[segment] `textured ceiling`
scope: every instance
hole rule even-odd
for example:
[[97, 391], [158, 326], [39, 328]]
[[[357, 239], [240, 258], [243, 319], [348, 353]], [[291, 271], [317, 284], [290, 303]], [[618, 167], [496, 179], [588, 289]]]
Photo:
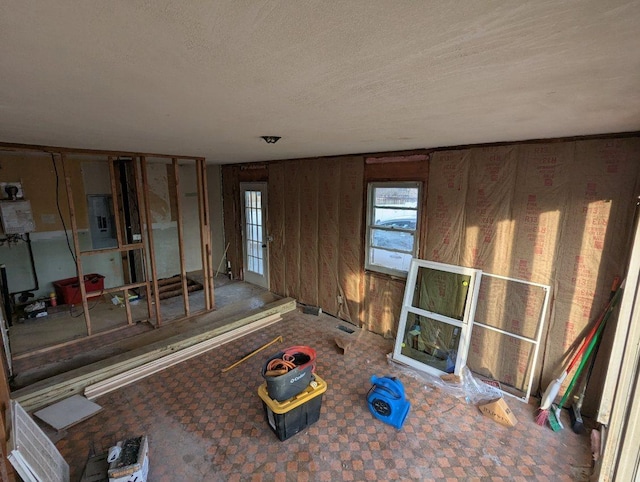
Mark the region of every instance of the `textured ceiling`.
[[[0, 141], [73, 147], [205, 156], [209, 162], [222, 163], [411, 149], [491, 142], [640, 130], [640, 2], [608, 1], [400, 1], [382, 0], [194, 1], [140, 0], [136, 1], [6, 0], [0, 3]], [[265, 144], [260, 135], [283, 136], [277, 144]]]

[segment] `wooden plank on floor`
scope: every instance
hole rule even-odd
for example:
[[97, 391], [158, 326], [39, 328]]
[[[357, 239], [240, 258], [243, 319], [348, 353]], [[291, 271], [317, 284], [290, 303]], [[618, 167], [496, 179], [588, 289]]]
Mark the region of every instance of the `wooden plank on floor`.
[[28, 411], [35, 410], [75, 394], [82, 394], [84, 388], [88, 386], [171, 353], [251, 323], [276, 313], [285, 313], [296, 310], [296, 301], [291, 298], [283, 298], [261, 308], [235, 317], [231, 317], [227, 325], [189, 336], [180, 334], [168, 339], [159, 341], [151, 344], [108, 359], [100, 361], [36, 383], [12, 393], [12, 398], [18, 401]]
[[250, 324], [212, 338], [135, 368], [106, 379], [98, 383], [86, 387], [84, 391], [85, 396], [91, 400], [110, 392], [135, 382], [153, 374], [235, 340], [282, 320], [281, 314], [274, 314]]

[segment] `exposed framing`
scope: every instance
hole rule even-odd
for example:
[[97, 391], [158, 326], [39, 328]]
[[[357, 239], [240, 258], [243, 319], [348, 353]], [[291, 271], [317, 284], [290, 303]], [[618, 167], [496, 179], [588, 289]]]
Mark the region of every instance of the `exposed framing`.
[[[161, 327], [161, 314], [159, 293], [157, 287], [157, 267], [155, 259], [155, 249], [151, 213], [149, 196], [144, 195], [144, 222], [146, 229], [142, 230], [147, 233], [148, 237], [149, 253], [149, 262], [151, 270], [153, 289], [153, 297], [154, 299], [156, 326]], [[142, 187], [142, 192], [147, 193], [148, 191], [148, 178], [146, 157], [141, 155]], [[151, 293], [148, 293], [148, 298], [151, 299]]]
[[178, 243], [180, 263], [180, 273], [184, 308], [186, 316], [189, 316], [190, 312], [186, 270], [185, 264], [184, 241], [182, 210], [180, 198], [180, 185], [179, 166], [177, 158], [173, 158], [172, 161], [176, 193], [175, 200], [177, 220]]
[[531, 392], [539, 350], [542, 333], [549, 303], [551, 287], [546, 285], [488, 273], [483, 273], [482, 277], [490, 277], [524, 284], [541, 288], [544, 292], [544, 299], [540, 318], [536, 330], [536, 334], [535, 338], [530, 338], [523, 336], [489, 325], [482, 323], [476, 321], [474, 316], [472, 327], [477, 325], [481, 327], [534, 345], [534, 351], [530, 366], [530, 371], [529, 380], [527, 384], [527, 389], [524, 396], [520, 397], [507, 391], [502, 390], [503, 393], [527, 403]]
[[[409, 269], [394, 348], [393, 357], [396, 361], [400, 362], [422, 371], [438, 376], [446, 373], [403, 354], [402, 351], [407, 320], [409, 313], [433, 319], [460, 328], [460, 335], [456, 359], [454, 374], [460, 375], [463, 366], [465, 366], [469, 345], [472, 325], [478, 298], [480, 281], [482, 274], [481, 270], [417, 259], [413, 258]], [[465, 302], [463, 320], [458, 320], [413, 306], [413, 297], [415, 292], [419, 267], [469, 276], [468, 294]]]
[[203, 272], [203, 287], [205, 291], [205, 308], [207, 311], [213, 309], [215, 302], [213, 286], [214, 286], [212, 259], [210, 218], [208, 200], [208, 190], [206, 180], [206, 164], [204, 160], [198, 159], [196, 163], [198, 191], [200, 226], [201, 245], [201, 249]]
[[[169, 160], [173, 163], [177, 195], [175, 200], [177, 209], [183, 297], [185, 304], [185, 316], [176, 320], [182, 320], [194, 315], [210, 311], [215, 308], [212, 260], [211, 233], [206, 176], [206, 161], [201, 157], [134, 152], [82, 149], [46, 146], [0, 143], [0, 149], [11, 151], [40, 152], [59, 155], [63, 166], [66, 159], [66, 154], [104, 155], [107, 159], [109, 169], [111, 193], [116, 228], [117, 246], [113, 248], [107, 248], [81, 251], [79, 238], [78, 220], [74, 202], [71, 176], [65, 178], [76, 271], [79, 281], [84, 279], [82, 257], [110, 253], [128, 253], [140, 249], [145, 280], [88, 293], [83, 282], [79, 282], [87, 338], [119, 330], [133, 324], [133, 320], [129, 298], [129, 291], [138, 288], [146, 288], [148, 322], [155, 317], [155, 327], [161, 326], [161, 316], [159, 295], [157, 287], [157, 268], [149, 197], [145, 194], [148, 190], [147, 157]], [[192, 162], [196, 170], [198, 206], [199, 214], [204, 296], [204, 309], [194, 313], [190, 313], [184, 257], [182, 216], [179, 195], [178, 164], [180, 160]], [[140, 220], [141, 242], [130, 243], [123, 239], [124, 235], [120, 217], [118, 189], [115, 164], [121, 156], [133, 162], [133, 180], [136, 191], [135, 197], [137, 201]], [[110, 329], [96, 334], [91, 323], [88, 298], [100, 294], [107, 294], [116, 292], [123, 293], [125, 309], [127, 317], [127, 325]], [[80, 340], [71, 340], [56, 345], [22, 354], [24, 356], [72, 344]]]

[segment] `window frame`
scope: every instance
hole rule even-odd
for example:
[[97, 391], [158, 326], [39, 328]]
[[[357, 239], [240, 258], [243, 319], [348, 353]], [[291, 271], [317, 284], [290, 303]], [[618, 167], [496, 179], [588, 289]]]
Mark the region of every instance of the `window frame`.
[[[367, 183], [367, 203], [366, 218], [365, 241], [365, 270], [389, 275], [402, 278], [407, 278], [409, 270], [405, 271], [371, 263], [371, 258], [370, 254], [372, 249], [379, 249], [390, 252], [396, 252], [409, 255], [412, 258], [418, 257], [419, 250], [418, 247], [419, 244], [420, 222], [422, 206], [422, 193], [423, 183], [420, 181], [377, 181]], [[415, 229], [391, 228], [373, 225], [374, 213], [376, 206], [374, 202], [374, 192], [376, 188], [417, 188], [418, 192], [416, 208], [399, 208], [409, 211], [416, 211], [416, 224]], [[409, 252], [398, 249], [375, 247], [372, 242], [373, 229], [392, 232], [405, 232], [412, 233], [414, 237], [413, 250]]]
[[[435, 376], [440, 376], [445, 373], [437, 368], [403, 354], [404, 336], [409, 313], [433, 319], [461, 329], [456, 358], [454, 374], [459, 376], [462, 369], [465, 365], [471, 338], [471, 332], [475, 315], [479, 293], [479, 288], [482, 276], [482, 270], [418, 259], [414, 258], [411, 262], [408, 279], [407, 279], [393, 353], [394, 360]], [[428, 311], [413, 305], [414, 296], [417, 286], [417, 277], [419, 268], [431, 269], [450, 273], [470, 276], [468, 295], [465, 301], [464, 313], [461, 321], [435, 312]]]

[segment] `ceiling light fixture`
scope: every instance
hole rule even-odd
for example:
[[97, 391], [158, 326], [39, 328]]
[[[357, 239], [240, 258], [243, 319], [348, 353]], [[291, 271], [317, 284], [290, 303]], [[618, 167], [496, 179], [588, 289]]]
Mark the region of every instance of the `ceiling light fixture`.
[[260, 137], [266, 141], [264, 142], [266, 142], [270, 144], [274, 144], [282, 137], [276, 136], [262, 136]]

